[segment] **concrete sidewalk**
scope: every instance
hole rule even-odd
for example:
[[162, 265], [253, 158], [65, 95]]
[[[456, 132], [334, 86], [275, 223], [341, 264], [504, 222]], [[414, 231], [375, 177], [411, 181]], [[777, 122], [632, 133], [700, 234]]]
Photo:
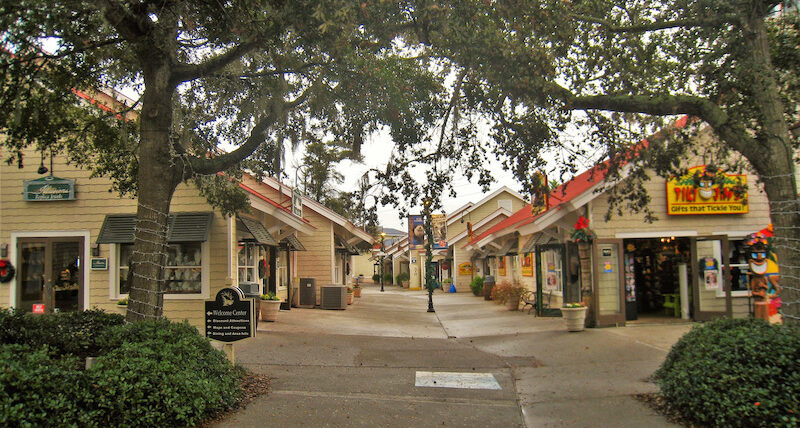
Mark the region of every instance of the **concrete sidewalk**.
[[[236, 345], [237, 361], [250, 369], [273, 376], [273, 391], [216, 426], [223, 427], [258, 426], [525, 426], [529, 427], [570, 426], [673, 426], [631, 396], [636, 393], [656, 391], [655, 386], [646, 380], [663, 360], [671, 345], [692, 326], [687, 324], [595, 329], [574, 333], [567, 332], [561, 318], [538, 318], [525, 312], [508, 311], [505, 307], [467, 294], [434, 294], [435, 313], [427, 313], [427, 294], [388, 286], [384, 293], [369, 285], [362, 291], [363, 297], [343, 312], [301, 308], [280, 312], [277, 323], [260, 323], [258, 337]], [[420, 387], [419, 377], [421, 372], [487, 374], [497, 380], [500, 390]]]

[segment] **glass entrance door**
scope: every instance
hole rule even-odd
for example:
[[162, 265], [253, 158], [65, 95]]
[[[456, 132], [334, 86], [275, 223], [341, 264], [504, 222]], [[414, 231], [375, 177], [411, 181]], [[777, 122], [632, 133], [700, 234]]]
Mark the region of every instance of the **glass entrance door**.
[[[692, 286], [692, 296], [693, 318], [697, 321], [705, 321], [720, 317], [732, 316], [732, 303], [729, 276], [728, 243], [727, 236], [701, 236], [692, 239], [691, 252], [692, 273], [690, 274], [693, 278], [690, 282]], [[718, 291], [724, 292], [724, 299], [717, 296]]]
[[[18, 259], [19, 273], [17, 277], [17, 309], [27, 312], [32, 312], [34, 304], [46, 304], [51, 301], [54, 310], [59, 311], [72, 311], [83, 310], [83, 238], [25, 238], [18, 241]], [[52, 290], [50, 296], [45, 295], [48, 290]]]

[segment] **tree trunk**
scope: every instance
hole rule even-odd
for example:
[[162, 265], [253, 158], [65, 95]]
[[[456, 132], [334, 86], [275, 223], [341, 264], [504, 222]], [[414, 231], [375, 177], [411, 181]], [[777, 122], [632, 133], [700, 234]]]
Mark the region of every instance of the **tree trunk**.
[[800, 241], [800, 207], [795, 172], [794, 151], [791, 143], [780, 94], [771, 60], [767, 33], [762, 14], [750, 14], [745, 41], [750, 57], [746, 63], [752, 85], [751, 95], [758, 109], [759, 119], [762, 129], [756, 136], [757, 146], [749, 148], [743, 153], [756, 169], [762, 182], [770, 204], [770, 216], [775, 232], [774, 244], [780, 269], [780, 295], [783, 305], [784, 322], [788, 325], [798, 326], [798, 316], [800, 311], [798, 287], [800, 283], [800, 253], [797, 245]]
[[183, 164], [171, 149], [170, 134], [172, 122], [172, 97], [174, 90], [167, 83], [168, 67], [164, 66], [152, 73], [154, 84], [148, 85], [143, 96], [140, 132], [141, 136], [138, 154], [138, 203], [134, 239], [134, 248], [131, 257], [131, 278], [130, 301], [126, 317], [128, 322], [150, 319], [161, 319], [163, 311], [163, 298], [165, 275], [167, 226], [171, 199], [176, 188], [183, 176]]

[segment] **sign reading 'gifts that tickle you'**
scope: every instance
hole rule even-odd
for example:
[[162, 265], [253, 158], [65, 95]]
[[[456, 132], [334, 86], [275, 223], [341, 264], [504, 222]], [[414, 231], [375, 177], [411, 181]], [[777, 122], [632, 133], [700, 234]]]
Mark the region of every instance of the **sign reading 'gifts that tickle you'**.
[[742, 214], [750, 212], [747, 197], [747, 177], [743, 174], [727, 174], [720, 172], [716, 167], [703, 165], [690, 168], [687, 174], [679, 177], [673, 177], [666, 181], [667, 210], [669, 215], [708, 215], [731, 214]]

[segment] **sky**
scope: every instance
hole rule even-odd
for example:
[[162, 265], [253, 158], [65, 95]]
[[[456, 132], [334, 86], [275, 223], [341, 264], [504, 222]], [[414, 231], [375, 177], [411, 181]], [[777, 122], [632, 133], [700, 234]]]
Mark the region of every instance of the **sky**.
[[[377, 167], [381, 170], [385, 167], [395, 145], [387, 135], [377, 134], [364, 139], [364, 144], [362, 148], [364, 163], [357, 163], [350, 160], [345, 160], [339, 163], [337, 169], [345, 178], [345, 182], [341, 185], [337, 186], [339, 190], [348, 191], [357, 188], [357, 182], [368, 169]], [[441, 200], [445, 213], [451, 212], [470, 202], [476, 202], [501, 187], [506, 186], [519, 193], [521, 187], [510, 171], [504, 171], [499, 161], [491, 168], [495, 181], [487, 192], [483, 192], [478, 184], [469, 182], [463, 175], [456, 175], [454, 185], [457, 197], [453, 198], [448, 195]], [[380, 226], [402, 230], [407, 230], [407, 220], [398, 218], [398, 210], [391, 206], [378, 206], [378, 218]], [[286, 160], [286, 173], [292, 183], [286, 183], [293, 185], [295, 170], [294, 165], [299, 164], [303, 156], [302, 148], [295, 153], [288, 153]], [[411, 214], [421, 213], [421, 207], [415, 207], [418, 209], [412, 209]]]

